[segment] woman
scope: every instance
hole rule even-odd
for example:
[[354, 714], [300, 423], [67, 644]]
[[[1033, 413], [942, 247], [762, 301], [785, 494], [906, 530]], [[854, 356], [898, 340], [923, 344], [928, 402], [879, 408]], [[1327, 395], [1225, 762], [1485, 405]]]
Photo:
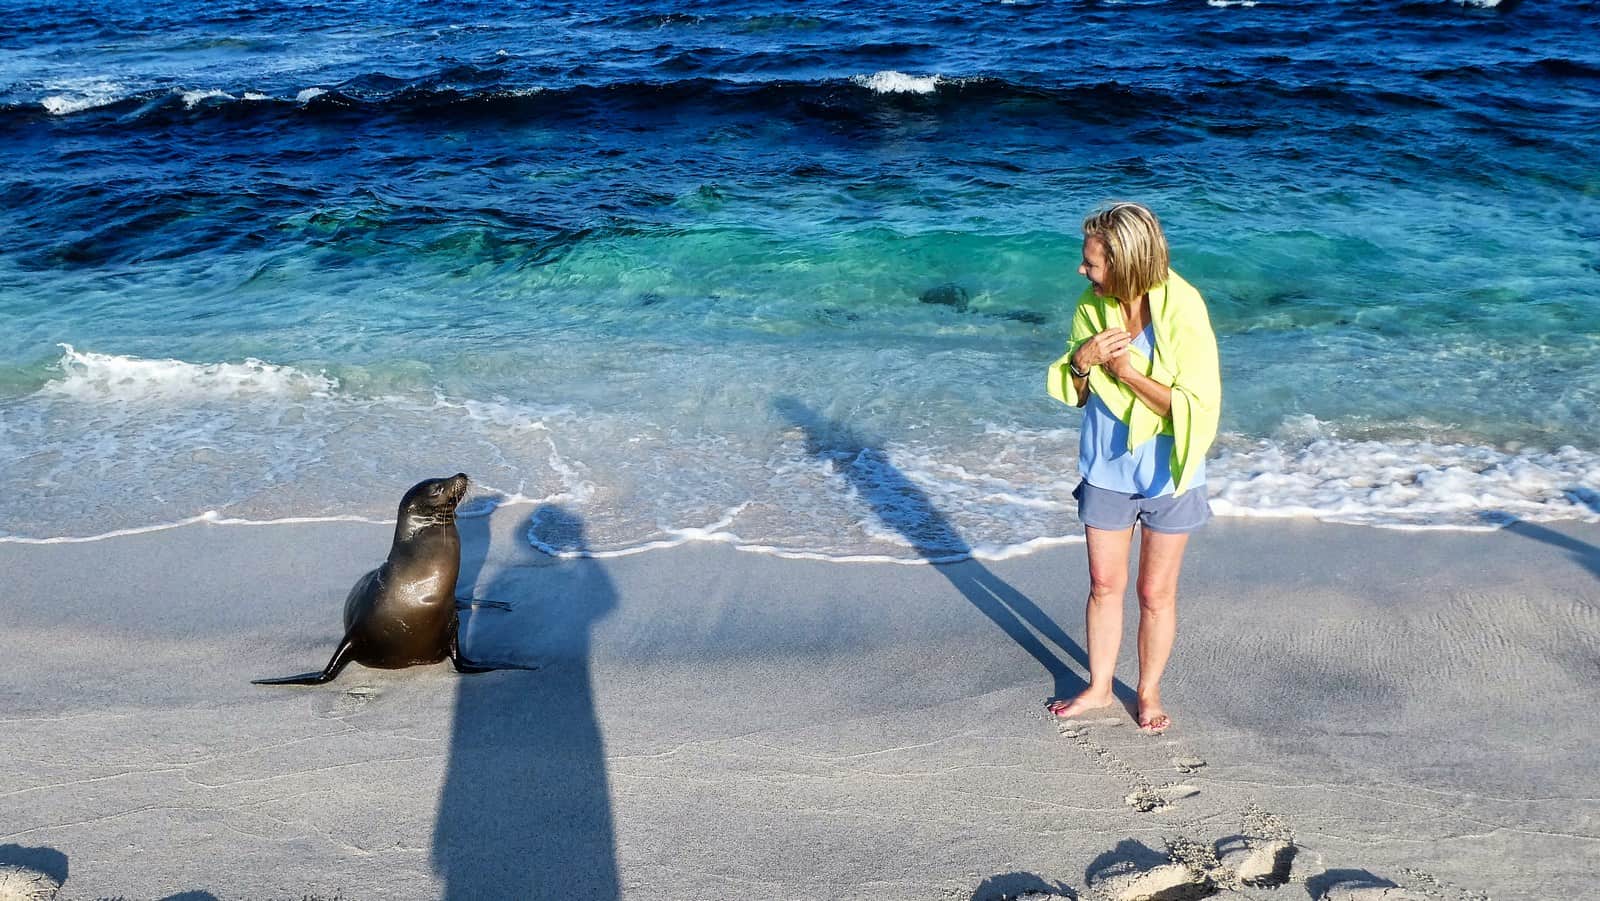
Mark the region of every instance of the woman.
[[1087, 689], [1074, 698], [1053, 700], [1049, 709], [1063, 719], [1110, 705], [1122, 626], [1122, 612], [1134, 527], [1140, 525], [1137, 719], [1140, 729], [1159, 734], [1172, 722], [1162, 707], [1159, 684], [1176, 635], [1175, 609], [1178, 578], [1188, 535], [1211, 517], [1204, 487], [1204, 456], [1216, 434], [1221, 395], [1217, 348], [1204, 303], [1198, 292], [1169, 268], [1168, 245], [1155, 214], [1141, 204], [1122, 202], [1101, 207], [1084, 220], [1081, 273], [1091, 283], [1077, 301], [1068, 352], [1051, 366], [1047, 386], [1055, 398], [1084, 409], [1079, 465], [1083, 480], [1074, 492], [1085, 528], [1091, 585], [1086, 607], [1090, 678]]

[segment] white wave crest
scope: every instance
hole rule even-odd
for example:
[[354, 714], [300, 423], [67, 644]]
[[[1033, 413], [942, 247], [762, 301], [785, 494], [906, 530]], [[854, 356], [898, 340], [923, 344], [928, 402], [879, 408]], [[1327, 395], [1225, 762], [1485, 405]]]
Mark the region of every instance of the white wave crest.
[[324, 89], [319, 87], [312, 87], [301, 90], [295, 97], [296, 102], [305, 103], [328, 92]]
[[914, 76], [890, 70], [876, 72], [869, 76], [858, 75], [852, 77], [851, 82], [880, 94], [897, 93], [909, 93], [926, 94], [933, 93], [944, 80], [941, 75], [921, 76]]
[[44, 97], [39, 103], [51, 115], [63, 116], [111, 104], [127, 96], [127, 89], [119, 83], [103, 80], [95, 80], [56, 85], [53, 89], [61, 92]]
[[167, 400], [248, 395], [327, 395], [339, 387], [336, 379], [250, 358], [240, 363], [196, 364], [174, 359], [156, 360], [79, 351], [63, 343], [64, 354], [57, 364], [63, 375], [42, 387], [41, 393], [84, 399], [109, 399], [155, 398]]
[[233, 96], [225, 91], [217, 90], [201, 90], [183, 92], [182, 99], [186, 108], [192, 110], [200, 103], [208, 99], [220, 99], [235, 100]]
[[1311, 517], [1325, 522], [1405, 528], [1489, 529], [1517, 520], [1544, 522], [1563, 520], [1600, 521], [1600, 456], [1568, 446], [1552, 451], [1508, 452], [1481, 446], [1420, 441], [1359, 441], [1322, 437], [1297, 448], [1266, 440], [1244, 450], [1226, 450], [1207, 466], [1212, 508], [1218, 515], [1245, 517]]

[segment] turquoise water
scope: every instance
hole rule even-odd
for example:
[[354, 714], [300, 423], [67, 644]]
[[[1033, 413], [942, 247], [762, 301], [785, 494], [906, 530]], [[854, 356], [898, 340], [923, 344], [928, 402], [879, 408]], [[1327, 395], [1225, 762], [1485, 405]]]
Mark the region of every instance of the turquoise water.
[[[801, 555], [917, 557], [930, 540], [998, 556], [1073, 537], [1077, 414], [1043, 395], [1043, 366], [1059, 353], [1077, 293], [1078, 220], [1103, 198], [1140, 198], [1163, 215], [1179, 270], [1206, 294], [1224, 355], [1224, 432], [1210, 466], [1212, 502], [1222, 516], [1301, 516], [1377, 525], [1481, 528], [1513, 518], [1600, 520], [1600, 173], [1589, 150], [1600, 135], [1600, 55], [1583, 35], [1600, 17], [1591, 2], [1493, 8], [1446, 2], [1393, 7], [1291, 3], [1248, 7], [819, 4], [800, 17], [764, 4], [732, 4], [713, 13], [631, 5], [210, 11], [165, 3], [126, 20], [31, 17], [0, 63], [0, 424], [0, 534], [31, 539], [89, 536], [190, 518], [385, 517], [406, 485], [464, 469], [486, 503], [563, 502], [583, 517], [600, 553], [699, 539]], [[928, 539], [910, 485], [955, 529]]]

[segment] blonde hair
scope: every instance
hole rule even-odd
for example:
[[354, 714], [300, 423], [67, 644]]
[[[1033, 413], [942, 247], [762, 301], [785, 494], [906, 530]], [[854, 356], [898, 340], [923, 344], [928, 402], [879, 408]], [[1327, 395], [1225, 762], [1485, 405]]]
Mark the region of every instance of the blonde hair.
[[1108, 274], [1103, 285], [1107, 293], [1121, 300], [1133, 300], [1167, 280], [1170, 262], [1169, 248], [1159, 221], [1151, 210], [1139, 203], [1119, 201], [1105, 204], [1097, 208], [1085, 218], [1082, 227], [1085, 238], [1097, 238], [1102, 242], [1107, 262]]

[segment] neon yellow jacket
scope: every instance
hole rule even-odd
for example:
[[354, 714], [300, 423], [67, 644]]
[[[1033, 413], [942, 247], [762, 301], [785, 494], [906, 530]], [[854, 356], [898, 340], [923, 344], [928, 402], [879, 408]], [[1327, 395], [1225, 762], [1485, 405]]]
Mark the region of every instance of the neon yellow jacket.
[[[1129, 450], [1162, 433], [1175, 436], [1171, 462], [1176, 497], [1191, 487], [1197, 463], [1202, 460], [1217, 435], [1221, 402], [1221, 379], [1216, 341], [1204, 302], [1198, 291], [1170, 269], [1167, 281], [1149, 292], [1151, 320], [1155, 331], [1154, 360], [1129, 347], [1136, 365], [1153, 379], [1173, 389], [1170, 417], [1160, 417], [1101, 366], [1091, 368], [1088, 387], [1128, 426]], [[1078, 298], [1067, 353], [1048, 367], [1047, 388], [1052, 397], [1073, 406], [1081, 405], [1069, 371], [1071, 354], [1087, 340], [1107, 328], [1125, 326], [1121, 308], [1115, 299], [1096, 296], [1091, 286]]]

